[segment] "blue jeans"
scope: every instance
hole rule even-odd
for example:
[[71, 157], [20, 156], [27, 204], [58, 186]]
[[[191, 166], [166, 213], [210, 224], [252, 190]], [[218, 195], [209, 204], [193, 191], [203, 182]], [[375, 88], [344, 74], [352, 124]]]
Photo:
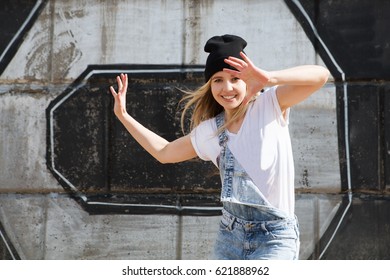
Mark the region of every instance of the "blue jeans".
[[214, 259], [237, 260], [294, 260], [298, 259], [299, 251], [299, 236], [298, 223], [296, 218], [286, 217], [281, 216], [277, 209], [264, 209], [240, 204], [225, 202], [217, 238], [214, 249]]

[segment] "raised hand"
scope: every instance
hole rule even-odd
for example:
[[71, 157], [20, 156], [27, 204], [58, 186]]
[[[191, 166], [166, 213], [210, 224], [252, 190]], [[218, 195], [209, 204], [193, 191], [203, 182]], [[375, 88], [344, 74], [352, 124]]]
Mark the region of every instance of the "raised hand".
[[128, 79], [127, 74], [120, 74], [122, 75], [116, 77], [118, 87], [118, 91], [117, 93], [113, 87], [114, 86], [110, 86], [110, 90], [113, 96], [115, 101], [114, 108], [114, 112], [116, 116], [122, 115], [126, 113], [126, 96], [128, 84]]
[[246, 83], [247, 87], [247, 94], [242, 103], [247, 104], [259, 91], [263, 89], [268, 82], [270, 78], [270, 76], [268, 72], [257, 67], [253, 63], [243, 52], [240, 52], [242, 59], [234, 57], [230, 57], [224, 60], [226, 63], [238, 70], [234, 70], [225, 68], [222, 70], [231, 74], [241, 79]]

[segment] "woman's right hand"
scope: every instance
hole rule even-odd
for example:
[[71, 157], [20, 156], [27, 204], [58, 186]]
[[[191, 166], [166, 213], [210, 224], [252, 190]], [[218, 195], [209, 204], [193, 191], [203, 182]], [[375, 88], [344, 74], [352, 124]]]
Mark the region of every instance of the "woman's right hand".
[[258, 94], [258, 92], [264, 88], [269, 81], [270, 77], [270, 73], [257, 67], [254, 64], [243, 52], [240, 52], [241, 59], [234, 57], [230, 57], [227, 59], [225, 59], [225, 62], [236, 69], [236, 70], [225, 68], [222, 70], [236, 76], [241, 79], [246, 83], [247, 87], [247, 94], [243, 101], [244, 105], [248, 103], [254, 96]]
[[126, 96], [128, 84], [128, 75], [123, 73], [116, 77], [118, 87], [118, 91], [116, 92], [112, 85], [110, 88], [110, 90], [113, 96], [115, 101], [114, 108], [114, 112], [117, 117], [125, 115], [127, 113], [126, 106]]

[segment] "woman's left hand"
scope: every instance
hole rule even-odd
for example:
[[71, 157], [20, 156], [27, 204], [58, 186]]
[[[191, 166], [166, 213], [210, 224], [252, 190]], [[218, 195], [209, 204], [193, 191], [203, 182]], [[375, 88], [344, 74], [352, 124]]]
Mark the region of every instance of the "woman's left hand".
[[246, 83], [247, 87], [247, 93], [243, 103], [246, 104], [261, 90], [262, 90], [269, 80], [270, 76], [268, 72], [257, 67], [253, 63], [243, 52], [240, 52], [242, 59], [234, 57], [225, 58], [225, 62], [236, 69], [236, 70], [225, 68], [222, 70], [241, 79]]

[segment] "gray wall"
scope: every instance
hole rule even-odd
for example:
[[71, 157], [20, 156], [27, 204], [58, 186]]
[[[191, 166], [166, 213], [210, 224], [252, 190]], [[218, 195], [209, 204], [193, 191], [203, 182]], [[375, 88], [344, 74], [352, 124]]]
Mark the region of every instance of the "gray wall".
[[[268, 70], [274, 70], [302, 64], [323, 64], [301, 27], [282, 0], [246, 1], [180, 1], [176, 0], [146, 1], [136, 1], [50, 0], [24, 39], [17, 52], [0, 78], [0, 220], [10, 241], [22, 259], [201, 259], [208, 257], [215, 235], [219, 217], [199, 217], [168, 215], [90, 215], [83, 210], [76, 201], [68, 196], [46, 167], [46, 118], [45, 111], [50, 102], [59, 95], [91, 64], [203, 64], [206, 58], [202, 47], [209, 37], [228, 33], [240, 35], [248, 41], [246, 52], [258, 66]], [[336, 192], [340, 190], [340, 178], [337, 137], [335, 88], [331, 80], [326, 86], [292, 111], [290, 127], [296, 164], [296, 187], [311, 191]], [[324, 231], [340, 202], [337, 196], [306, 197], [297, 196], [297, 214], [301, 221], [302, 237], [301, 258], [307, 258], [312, 253], [315, 243]]]

